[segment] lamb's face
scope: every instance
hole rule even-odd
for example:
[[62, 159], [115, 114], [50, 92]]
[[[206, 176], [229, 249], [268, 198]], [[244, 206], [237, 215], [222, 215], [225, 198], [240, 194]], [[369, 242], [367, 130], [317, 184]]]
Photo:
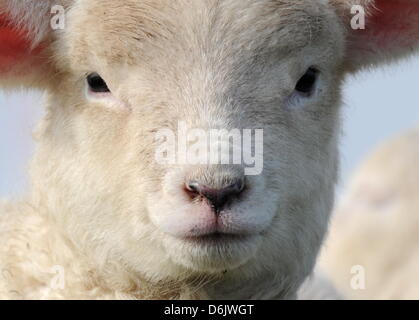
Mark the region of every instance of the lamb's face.
[[[222, 1], [194, 0], [187, 1], [127, 0], [122, 7], [117, 1], [78, 1], [68, 16], [67, 26], [57, 42], [57, 54], [62, 72], [49, 98], [50, 116], [42, 148], [52, 149], [39, 155], [37, 161], [44, 161], [42, 154], [55, 155], [59, 166], [47, 169], [40, 181], [46, 185], [54, 184], [57, 194], [49, 193], [49, 200], [60, 208], [59, 216], [75, 243], [112, 262], [120, 261], [129, 268], [156, 279], [166, 276], [178, 277], [195, 273], [215, 273], [236, 269], [249, 273], [278, 268], [292, 275], [309, 272], [323, 236], [332, 200], [336, 163], [336, 136], [339, 114], [340, 63], [343, 49], [341, 28], [334, 14], [319, 1], [226, 0]], [[161, 137], [171, 131], [177, 139], [183, 126], [209, 134], [211, 129], [237, 130], [245, 140], [250, 129], [253, 136], [263, 134], [263, 140], [244, 143], [240, 157], [263, 150], [262, 159], [231, 164], [193, 164], [182, 159], [178, 149], [174, 163], [163, 163], [158, 154], [165, 142]]]

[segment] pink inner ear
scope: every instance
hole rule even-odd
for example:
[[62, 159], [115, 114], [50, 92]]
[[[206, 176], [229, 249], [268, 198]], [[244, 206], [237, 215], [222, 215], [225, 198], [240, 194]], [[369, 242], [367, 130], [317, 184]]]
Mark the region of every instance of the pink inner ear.
[[[391, 49], [398, 46], [404, 48], [417, 44], [419, 37], [419, 1], [413, 0], [376, 0], [372, 16], [367, 21], [366, 28], [371, 41], [373, 41], [375, 45], [382, 49]], [[368, 30], [372, 31], [371, 34]]]
[[[32, 66], [35, 62], [35, 57], [41, 50], [41, 48], [32, 49], [30, 42], [25, 35], [25, 31], [14, 28], [9, 24], [7, 17], [0, 15], [0, 74], [9, 73], [13, 68], [14, 72], [20, 69], [20, 67], [27, 66], [27, 67]], [[18, 73], [25, 72], [23, 69]]]

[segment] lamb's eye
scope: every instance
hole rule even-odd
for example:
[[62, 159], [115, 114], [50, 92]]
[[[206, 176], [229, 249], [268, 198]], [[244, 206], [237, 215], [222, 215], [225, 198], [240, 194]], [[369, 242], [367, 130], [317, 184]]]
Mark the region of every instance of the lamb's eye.
[[319, 71], [312, 67], [306, 71], [306, 72], [300, 79], [297, 84], [295, 88], [296, 91], [306, 96], [307, 96], [311, 95], [315, 86]]
[[110, 91], [106, 83], [101, 77], [99, 74], [95, 73], [92, 73], [87, 76], [87, 82], [91, 91], [97, 93], [105, 93], [110, 92]]

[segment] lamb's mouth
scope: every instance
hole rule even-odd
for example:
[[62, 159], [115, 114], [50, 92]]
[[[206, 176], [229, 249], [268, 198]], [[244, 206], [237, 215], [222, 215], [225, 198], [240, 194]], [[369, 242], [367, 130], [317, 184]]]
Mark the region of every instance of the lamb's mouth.
[[199, 235], [180, 237], [166, 238], [165, 245], [169, 255], [175, 263], [199, 272], [200, 273], [217, 273], [238, 268], [254, 257], [261, 244], [261, 234], [241, 234], [225, 233], [217, 231], [203, 235]]
[[249, 240], [256, 235], [233, 234], [218, 232], [208, 234], [199, 236], [192, 236], [183, 238], [183, 240], [192, 244], [198, 245], [213, 246], [220, 246], [230, 244], [245, 242]]

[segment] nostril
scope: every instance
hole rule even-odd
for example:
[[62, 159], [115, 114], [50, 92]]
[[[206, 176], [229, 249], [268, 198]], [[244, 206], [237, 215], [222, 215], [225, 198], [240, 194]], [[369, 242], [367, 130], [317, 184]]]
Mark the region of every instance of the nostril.
[[186, 184], [186, 189], [191, 192], [197, 193], [199, 194], [200, 190], [199, 192], [200, 184], [197, 182], [193, 181]]
[[212, 188], [202, 185], [198, 182], [194, 181], [189, 182], [185, 184], [185, 190], [192, 199], [197, 199], [195, 198], [200, 197], [207, 200], [209, 204], [213, 207], [216, 212], [220, 211], [227, 203], [231, 202], [234, 198], [238, 198], [239, 195], [244, 191], [245, 187], [245, 183], [244, 179], [236, 179], [238, 180], [226, 187], [222, 188]]
[[200, 189], [200, 185], [198, 182], [194, 181], [193, 181], [185, 184], [185, 190], [187, 194], [192, 198], [190, 199], [194, 199], [198, 196], [201, 195]]
[[244, 189], [245, 187], [245, 183], [244, 179], [239, 179], [238, 181], [231, 186], [233, 190], [237, 193], [241, 193]]

